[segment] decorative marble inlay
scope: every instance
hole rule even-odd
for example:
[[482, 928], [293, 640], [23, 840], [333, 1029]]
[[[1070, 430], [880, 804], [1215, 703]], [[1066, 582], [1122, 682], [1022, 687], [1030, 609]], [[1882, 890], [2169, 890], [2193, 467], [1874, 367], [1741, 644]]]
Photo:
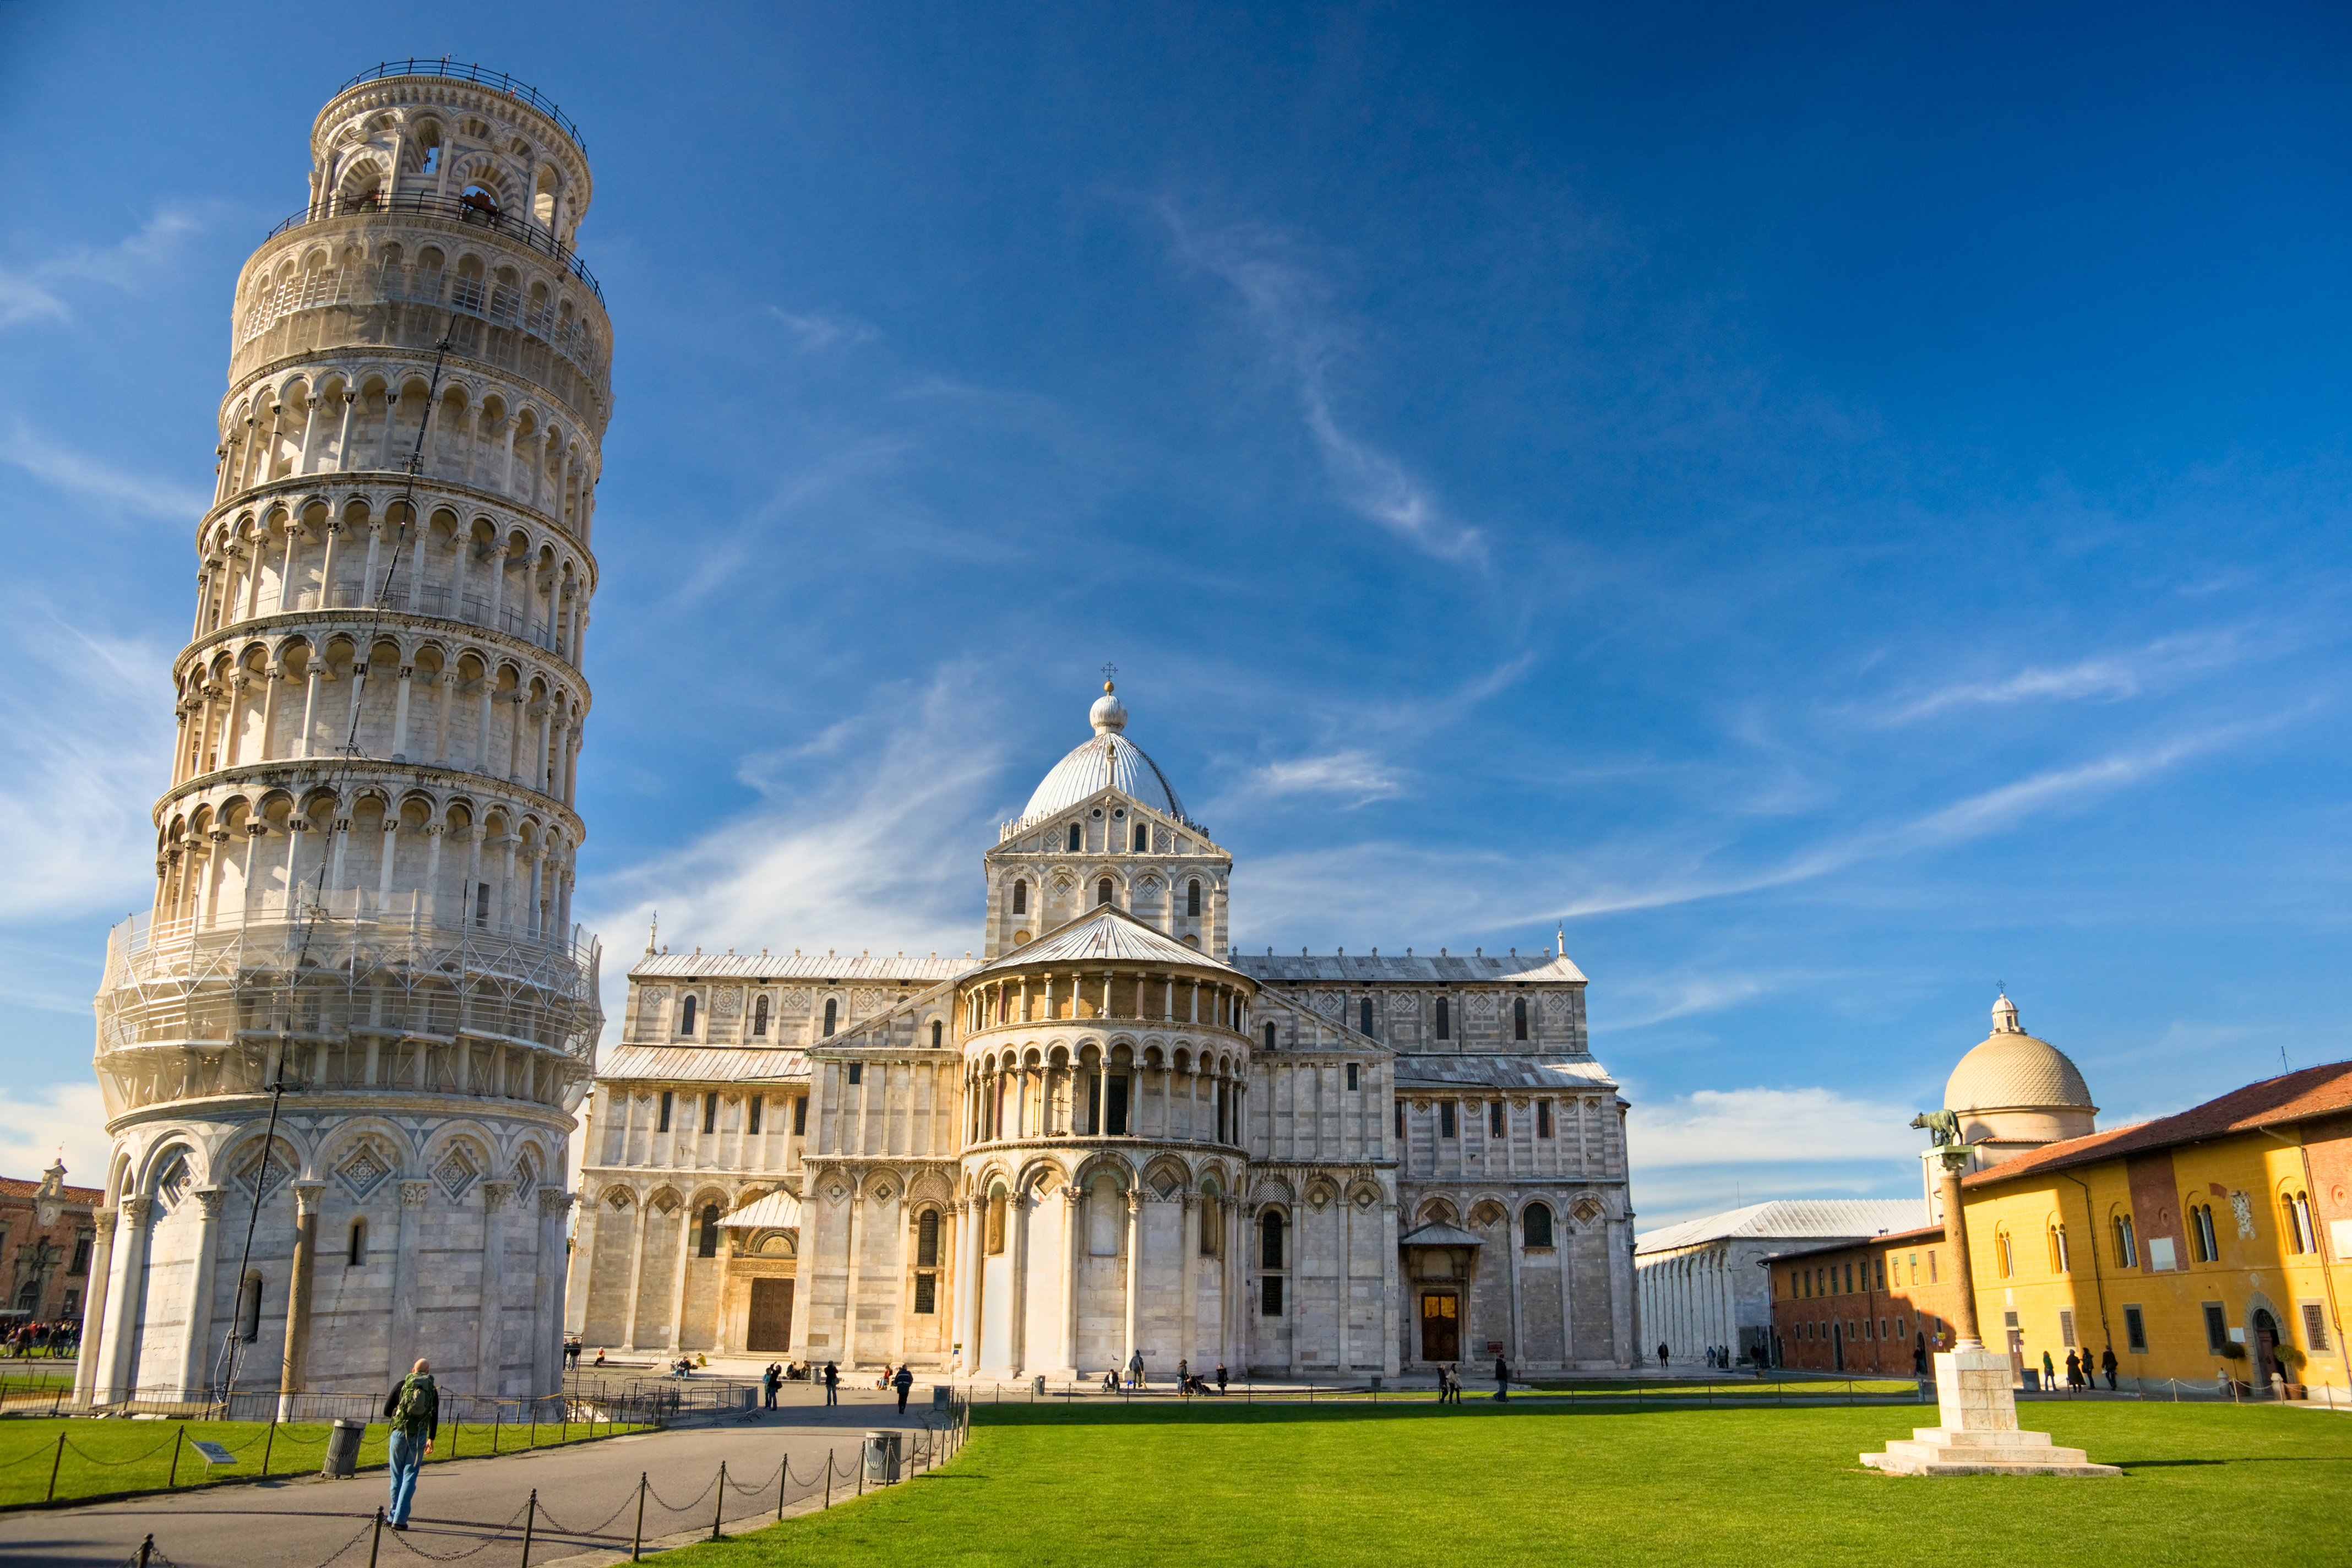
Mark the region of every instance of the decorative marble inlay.
[[459, 1201], [479, 1177], [479, 1173], [462, 1148], [453, 1146], [432, 1175], [451, 1202]]

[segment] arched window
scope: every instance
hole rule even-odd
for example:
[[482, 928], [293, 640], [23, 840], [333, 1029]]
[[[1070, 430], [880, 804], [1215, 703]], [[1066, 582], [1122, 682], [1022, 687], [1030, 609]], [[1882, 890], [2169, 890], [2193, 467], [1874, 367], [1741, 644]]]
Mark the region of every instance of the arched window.
[[931, 1048], [935, 1050], [942, 1048], [943, 1036], [943, 1021], [934, 1019], [930, 1028], [930, 1039]]
[[1269, 1269], [1284, 1268], [1284, 1226], [1282, 1215], [1277, 1212], [1269, 1211], [1260, 1220], [1261, 1240], [1260, 1268]]
[[259, 1274], [252, 1274], [246, 1279], [240, 1289], [235, 1332], [247, 1343], [255, 1342], [258, 1338], [262, 1302], [263, 1281]]
[[2049, 1259], [2053, 1274], [2063, 1274], [2069, 1272], [2069, 1258], [2065, 1230], [2063, 1224], [2053, 1222], [2049, 1228]]
[[366, 1259], [366, 1222], [363, 1217], [352, 1220], [348, 1236], [347, 1265], [354, 1267], [362, 1266]]
[[1540, 1203], [1529, 1205], [1523, 1215], [1523, 1244], [1529, 1248], [1553, 1247], [1553, 1216], [1548, 1206]]
[[1139, 822], [1133, 825], [1132, 843], [1133, 852], [1139, 854], [1147, 852], [1150, 846], [1149, 828], [1144, 823]]
[[2218, 1243], [2210, 1205], [2193, 1205], [2189, 1210], [2194, 1254], [2199, 1262], [2214, 1262], [2219, 1260]]
[[1528, 1013], [1527, 1002], [1524, 997], [1514, 998], [1514, 1038], [1518, 1041], [1526, 1041], [1528, 1037]]
[[719, 1106], [719, 1096], [716, 1091], [706, 1093], [703, 1098], [704, 1101], [701, 1131], [707, 1135], [717, 1131], [717, 1121]]
[[1113, 904], [1114, 888], [1112, 879], [1105, 878], [1099, 880], [1097, 889], [1097, 906], [1108, 906]]
[[823, 1035], [826, 1037], [832, 1037], [835, 1032], [837, 1022], [838, 1002], [837, 998], [827, 998], [824, 1006], [823, 1019]]
[[1082, 831], [1080, 824], [1073, 822], [1068, 825], [1067, 838], [1067, 851], [1076, 853], [1082, 848]]
[[1360, 1032], [1369, 1037], [1373, 1034], [1374, 1025], [1374, 1009], [1372, 1000], [1368, 996], [1360, 1000]]
[[1188, 882], [1186, 914], [1192, 917], [1198, 917], [1202, 912], [1202, 888], [1199, 880], [1195, 879]]
[[2129, 1268], [2138, 1267], [2132, 1216], [2119, 1214], [2114, 1220], [2116, 1261], [2119, 1267]]
[[716, 1204], [705, 1205], [700, 1214], [700, 1226], [697, 1247], [698, 1257], [712, 1258], [717, 1255], [719, 1234], [719, 1211]]
[[695, 1032], [698, 998], [689, 994], [683, 1000], [680, 1017], [680, 1035], [691, 1037]]
[[1435, 1037], [1440, 1040], [1447, 1040], [1451, 1037], [1450, 1003], [1448, 998], [1440, 995], [1435, 1002], [1434, 1020], [1435, 1026]]
[[1008, 1195], [1005, 1188], [1000, 1184], [991, 1193], [987, 1202], [984, 1236], [984, 1249], [990, 1255], [1000, 1255], [1004, 1251]]
[[917, 1267], [925, 1268], [935, 1268], [939, 1265], [940, 1215], [936, 1209], [926, 1209], [919, 1216], [918, 1224]]
[[1265, 1048], [1271, 1051], [1276, 1048], [1276, 1025], [1269, 1020], [1264, 1026]]
[[771, 1007], [770, 999], [764, 994], [758, 998], [755, 1005], [752, 1032], [755, 1037], [764, 1037], [768, 1032]]
[[2014, 1272], [2014, 1260], [2012, 1242], [2010, 1234], [2004, 1229], [1997, 1233], [1995, 1240], [1996, 1261], [1999, 1276], [2005, 1279], [2012, 1277]]
[[1011, 912], [1017, 915], [1026, 913], [1028, 907], [1028, 893], [1026, 881], [1023, 879], [1015, 882], [1013, 889]]
[[1221, 1256], [1223, 1247], [1223, 1209], [1214, 1187], [1204, 1189], [1201, 1202], [1199, 1250], [1201, 1256], [1212, 1258]]
[[2285, 1223], [2282, 1230], [2291, 1251], [2297, 1254], [2308, 1254], [2317, 1251], [2316, 1239], [2307, 1194], [2297, 1192], [2286, 1196], [2284, 1201]]

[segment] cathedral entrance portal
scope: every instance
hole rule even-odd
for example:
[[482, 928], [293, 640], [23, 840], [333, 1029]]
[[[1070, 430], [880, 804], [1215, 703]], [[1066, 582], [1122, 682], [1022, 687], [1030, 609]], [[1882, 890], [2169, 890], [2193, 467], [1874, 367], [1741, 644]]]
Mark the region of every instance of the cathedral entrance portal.
[[1421, 1296], [1422, 1356], [1423, 1360], [1434, 1362], [1452, 1362], [1459, 1359], [1459, 1298], [1452, 1292], [1428, 1291]]
[[758, 1279], [751, 1281], [751, 1300], [745, 1349], [751, 1352], [784, 1352], [790, 1350], [790, 1335], [795, 1280], [790, 1279]]

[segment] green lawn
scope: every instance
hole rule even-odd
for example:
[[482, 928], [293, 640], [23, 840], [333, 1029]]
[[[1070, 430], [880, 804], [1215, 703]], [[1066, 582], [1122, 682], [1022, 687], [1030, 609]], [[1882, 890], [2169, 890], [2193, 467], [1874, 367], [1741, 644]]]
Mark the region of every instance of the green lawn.
[[2127, 1471], [2122, 1479], [1892, 1478], [1862, 1468], [1856, 1456], [1934, 1416], [1900, 1408], [1606, 1410], [1510, 1406], [1240, 1406], [1196, 1401], [1186, 1406], [980, 1407], [967, 1448], [941, 1469], [849, 1506], [663, 1558], [701, 1568], [810, 1563], [918, 1568], [1091, 1568], [1095, 1565], [1503, 1563], [1908, 1564], [1933, 1562], [2061, 1565], [2239, 1563], [2251, 1551], [2302, 1564], [2352, 1563], [2352, 1417], [2267, 1407], [2116, 1404], [2029, 1407], [2030, 1424]]
[[[58, 1467], [55, 1495], [59, 1500], [175, 1487], [179, 1489], [261, 1476], [266, 1458], [268, 1475], [317, 1474], [323, 1461], [330, 1423], [290, 1423], [276, 1426], [254, 1422], [18, 1418], [0, 1422], [0, 1508], [36, 1503], [48, 1497], [52, 1465]], [[487, 1457], [495, 1446], [500, 1454], [531, 1447], [533, 1427], [507, 1426], [494, 1434], [491, 1426], [444, 1422], [428, 1464], [456, 1458]], [[543, 1425], [535, 1429], [540, 1448], [639, 1429], [624, 1423], [613, 1427]], [[366, 1429], [358, 1461], [362, 1467], [384, 1464], [389, 1428], [375, 1423]], [[194, 1449], [179, 1442], [182, 1427], [188, 1444], [201, 1439], [219, 1443], [237, 1457], [236, 1466], [210, 1467]], [[60, 1433], [66, 1439], [61, 1461], [58, 1454]]]

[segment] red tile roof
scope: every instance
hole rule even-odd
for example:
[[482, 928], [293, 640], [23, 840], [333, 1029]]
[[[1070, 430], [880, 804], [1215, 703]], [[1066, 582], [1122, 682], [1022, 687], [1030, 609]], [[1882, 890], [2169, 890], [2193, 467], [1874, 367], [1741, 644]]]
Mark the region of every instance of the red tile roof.
[[1759, 1260], [1759, 1266], [1767, 1267], [1822, 1254], [1875, 1250], [1889, 1244], [1942, 1241], [1944, 1233], [1943, 1226], [1939, 1224], [1898, 1232], [1882, 1233], [1856, 1240], [1843, 1241], [1792, 1252], [1773, 1254]]
[[[14, 1197], [30, 1201], [37, 1193], [39, 1184], [37, 1181], [0, 1176], [0, 1197]], [[68, 1185], [61, 1186], [61, 1200], [70, 1205], [95, 1206], [103, 1201], [103, 1190]]]
[[2352, 1111], [2352, 1062], [2339, 1062], [2305, 1069], [2254, 1083], [2176, 1115], [2055, 1143], [2025, 1152], [1964, 1178], [1964, 1186], [1978, 1187], [2052, 1170], [2182, 1145], [2263, 1128], [2272, 1128]]

